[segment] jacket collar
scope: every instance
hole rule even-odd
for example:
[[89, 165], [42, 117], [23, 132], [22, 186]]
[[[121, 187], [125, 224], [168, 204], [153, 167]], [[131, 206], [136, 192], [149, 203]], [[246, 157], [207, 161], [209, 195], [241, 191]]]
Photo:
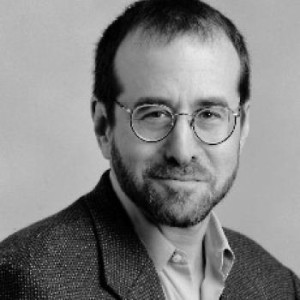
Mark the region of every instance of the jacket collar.
[[136, 235], [128, 217], [114, 192], [110, 182], [108, 172], [105, 172], [97, 186], [91, 193], [87, 195], [85, 200], [91, 215], [99, 249], [100, 273], [100, 281], [111, 289], [113, 293], [125, 298], [136, 299], [164, 299], [163, 291], [157, 274], [155, 268], [144, 247]]

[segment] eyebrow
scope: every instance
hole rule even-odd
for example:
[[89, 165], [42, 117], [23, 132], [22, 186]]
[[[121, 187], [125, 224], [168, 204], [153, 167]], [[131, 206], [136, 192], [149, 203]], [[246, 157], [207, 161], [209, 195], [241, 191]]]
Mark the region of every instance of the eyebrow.
[[171, 106], [171, 101], [169, 99], [160, 97], [142, 97], [137, 100], [138, 101], [134, 104], [134, 108], [137, 108], [135, 107], [140, 106], [146, 104], [155, 104]]
[[[207, 107], [216, 106], [229, 107], [228, 105], [228, 101], [223, 97], [204, 97], [206, 98], [201, 98], [196, 100], [194, 103], [196, 107]], [[134, 108], [145, 104], [152, 104], [165, 105], [171, 107], [173, 106], [173, 101], [167, 98], [159, 97], [142, 97], [138, 99], [138, 101], [134, 104]]]
[[226, 101], [226, 98], [222, 97], [206, 97], [208, 98], [198, 99], [196, 102], [197, 106], [204, 106], [208, 107], [218, 105], [216, 106], [228, 107], [228, 101]]

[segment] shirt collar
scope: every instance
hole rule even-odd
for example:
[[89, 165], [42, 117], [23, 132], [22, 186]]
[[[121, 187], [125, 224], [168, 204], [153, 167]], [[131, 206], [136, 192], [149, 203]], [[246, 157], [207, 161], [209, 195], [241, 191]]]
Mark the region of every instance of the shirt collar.
[[207, 230], [205, 237], [205, 252], [207, 267], [212, 270], [215, 274], [219, 274], [223, 282], [227, 278], [232, 267], [234, 262], [235, 257], [230, 245], [219, 220], [214, 212], [211, 212], [210, 220], [208, 225]]
[[[131, 220], [138, 236], [145, 247], [150, 257], [154, 263], [156, 269], [159, 273], [165, 267], [172, 256], [177, 249], [159, 230], [156, 226], [147, 219], [140, 210], [126, 195], [122, 190], [113, 171], [110, 171], [110, 178], [115, 191]], [[216, 276], [225, 281], [232, 267], [234, 260], [234, 254], [230, 246], [220, 223], [213, 211], [206, 217], [210, 218], [208, 224], [204, 239], [205, 245], [206, 271], [212, 272]]]

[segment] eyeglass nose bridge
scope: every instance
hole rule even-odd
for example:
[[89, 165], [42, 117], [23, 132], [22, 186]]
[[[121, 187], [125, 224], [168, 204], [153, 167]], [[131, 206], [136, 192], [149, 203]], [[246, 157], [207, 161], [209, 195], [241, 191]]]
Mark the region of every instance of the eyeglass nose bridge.
[[192, 129], [197, 138], [198, 138], [198, 136], [196, 132], [194, 127], [195, 115], [190, 113], [185, 113], [181, 112], [183, 113], [172, 113], [172, 130], [171, 128], [170, 133], [174, 128], [176, 125], [178, 115], [179, 116], [187, 116], [191, 117], [191, 120], [189, 121], [189, 125]]

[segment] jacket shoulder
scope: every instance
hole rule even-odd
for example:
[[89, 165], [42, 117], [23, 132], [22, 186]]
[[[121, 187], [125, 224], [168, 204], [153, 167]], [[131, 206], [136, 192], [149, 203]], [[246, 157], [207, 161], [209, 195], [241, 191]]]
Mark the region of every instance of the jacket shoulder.
[[249, 270], [259, 270], [263, 273], [265, 271], [269, 273], [271, 270], [283, 272], [287, 272], [289, 270], [284, 266], [272, 255], [265, 249], [254, 240], [236, 231], [229, 229], [225, 228], [224, 230], [227, 237], [234, 253], [235, 252], [236, 264]]
[[[88, 277], [92, 283], [94, 277], [98, 276], [97, 269], [91, 270], [85, 266], [97, 266], [97, 248], [90, 216], [85, 204], [83, 197], [67, 208], [56, 214], [38, 222], [10, 236], [0, 243], [0, 296], [5, 296], [8, 292], [15, 296], [17, 292], [30, 295], [28, 299], [34, 298], [43, 299], [43, 293], [48, 294], [49, 290], [57, 290], [57, 286], [71, 286], [78, 282], [84, 282], [84, 280], [75, 280], [74, 275], [84, 278]], [[87, 276], [87, 272], [93, 272], [94, 276]]]
[[248, 291], [252, 291], [258, 294], [267, 295], [272, 299], [282, 299], [276, 295], [292, 296], [291, 298], [296, 296], [300, 297], [300, 282], [296, 275], [289, 269], [281, 263], [272, 255], [260, 245], [250, 238], [240, 233], [224, 227], [224, 231], [228, 239], [230, 245], [235, 255], [235, 262], [228, 278], [228, 292], [232, 289], [235, 293], [240, 292], [242, 297], [246, 297]]
[[224, 231], [229, 241], [229, 243], [232, 248], [239, 263], [242, 258], [244, 262], [248, 262], [255, 265], [258, 264], [263, 264], [264, 266], [268, 266], [281, 269], [285, 269], [285, 267], [272, 255], [265, 249], [255, 241], [249, 237], [243, 234], [228, 228], [224, 228]]
[[60, 239], [66, 239], [74, 237], [73, 232], [87, 225], [85, 224], [87, 215], [82, 199], [79, 199], [71, 205], [63, 210], [53, 215], [35, 223], [11, 235], [0, 243], [0, 251], [1, 257], [11, 252], [15, 255], [19, 253], [24, 255], [24, 250], [31, 252], [30, 250], [37, 254], [39, 253], [35, 250], [40, 250], [54, 241], [59, 242]]

